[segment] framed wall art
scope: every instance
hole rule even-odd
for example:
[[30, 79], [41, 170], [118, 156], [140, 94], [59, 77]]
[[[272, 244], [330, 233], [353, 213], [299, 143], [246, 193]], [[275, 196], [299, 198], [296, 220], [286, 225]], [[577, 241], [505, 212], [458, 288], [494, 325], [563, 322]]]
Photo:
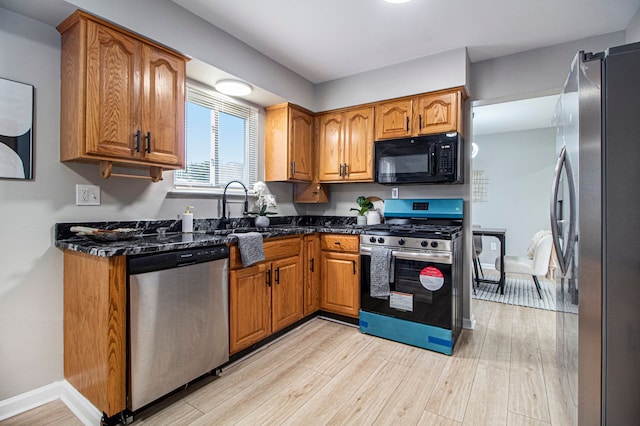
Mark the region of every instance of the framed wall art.
[[6, 79], [0, 78], [0, 178], [17, 179], [33, 179], [33, 120], [34, 86]]

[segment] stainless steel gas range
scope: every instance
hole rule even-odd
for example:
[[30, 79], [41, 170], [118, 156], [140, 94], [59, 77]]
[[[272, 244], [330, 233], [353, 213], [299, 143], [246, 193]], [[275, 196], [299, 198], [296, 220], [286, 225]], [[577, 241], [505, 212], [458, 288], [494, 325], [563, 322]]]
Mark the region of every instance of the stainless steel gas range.
[[462, 327], [462, 239], [463, 199], [393, 199], [385, 201], [385, 224], [368, 228], [361, 235], [360, 253], [361, 259], [361, 295], [360, 328], [361, 332], [452, 355], [454, 345]]

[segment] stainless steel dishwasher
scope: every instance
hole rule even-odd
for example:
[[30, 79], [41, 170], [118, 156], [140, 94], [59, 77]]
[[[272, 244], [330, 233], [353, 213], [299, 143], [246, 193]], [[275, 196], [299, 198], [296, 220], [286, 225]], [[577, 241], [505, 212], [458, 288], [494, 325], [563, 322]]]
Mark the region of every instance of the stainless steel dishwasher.
[[129, 286], [129, 339], [130, 347], [128, 408], [134, 411], [224, 364], [229, 358], [228, 285], [228, 266], [229, 248], [225, 245], [129, 257], [128, 262]]

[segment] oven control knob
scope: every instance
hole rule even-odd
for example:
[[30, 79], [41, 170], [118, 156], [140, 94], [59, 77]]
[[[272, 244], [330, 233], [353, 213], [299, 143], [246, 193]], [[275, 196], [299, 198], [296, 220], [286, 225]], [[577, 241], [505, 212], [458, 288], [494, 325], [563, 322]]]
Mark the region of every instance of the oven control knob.
[[375, 243], [376, 242], [376, 238], [374, 237], [370, 237], [369, 241], [372, 243]]
[[379, 242], [377, 243], [381, 243], [381, 244], [385, 242], [384, 238], [380, 237], [379, 237], [377, 241]]
[[398, 242], [399, 245], [403, 245], [405, 244], [405, 240], [403, 239], [399, 239]]
[[438, 242], [436, 241], [432, 241], [431, 243], [431, 247], [435, 248], [438, 247]]
[[428, 245], [428, 241], [424, 240], [420, 243], [422, 247], [427, 247]]

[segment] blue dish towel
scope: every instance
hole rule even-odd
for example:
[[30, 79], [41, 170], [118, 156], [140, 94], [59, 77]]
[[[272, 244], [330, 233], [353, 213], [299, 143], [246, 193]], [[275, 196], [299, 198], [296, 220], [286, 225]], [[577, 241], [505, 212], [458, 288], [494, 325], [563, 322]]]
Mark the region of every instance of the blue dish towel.
[[250, 266], [259, 262], [265, 260], [262, 234], [257, 232], [248, 232], [246, 233], [230, 234], [229, 237], [236, 237], [238, 240], [238, 248], [240, 252], [243, 267]]
[[392, 265], [391, 261], [392, 255], [392, 250], [388, 248], [375, 246], [371, 250], [370, 277], [370, 297], [385, 298], [390, 295], [391, 269]]

